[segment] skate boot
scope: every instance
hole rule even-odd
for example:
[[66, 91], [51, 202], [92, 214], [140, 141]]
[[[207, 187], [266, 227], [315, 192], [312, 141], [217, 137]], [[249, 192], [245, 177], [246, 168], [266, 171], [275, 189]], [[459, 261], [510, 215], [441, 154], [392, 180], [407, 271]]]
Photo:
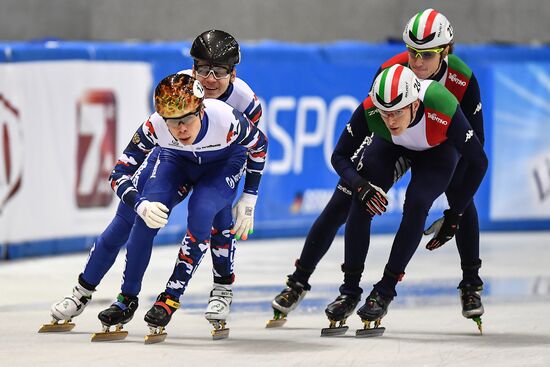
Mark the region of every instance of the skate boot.
[[214, 341], [215, 340], [227, 338], [229, 334], [229, 328], [225, 328], [227, 316], [229, 316], [233, 295], [231, 285], [227, 285], [214, 283], [205, 313], [205, 318], [211, 323], [214, 328], [211, 333]]
[[180, 307], [180, 303], [174, 299], [175, 297], [163, 291], [158, 297], [151, 309], [147, 312], [144, 318], [148, 325], [150, 331], [149, 335], [145, 336], [145, 344], [149, 344], [158, 343], [164, 341], [167, 335], [164, 331], [166, 326], [170, 321], [173, 313]]
[[462, 307], [462, 315], [466, 318], [471, 319], [476, 322], [478, 328], [481, 334], [482, 332], [482, 322], [481, 317], [484, 313], [484, 309], [481, 300], [481, 292], [483, 288], [482, 286], [465, 285], [458, 288], [460, 291], [460, 296]]
[[273, 319], [269, 320], [266, 325], [266, 328], [270, 328], [283, 326], [286, 321], [286, 317], [290, 312], [296, 308], [311, 288], [308, 284], [304, 284], [294, 281], [289, 277], [287, 281], [287, 287], [276, 296], [272, 302], [272, 306], [274, 313]]
[[[123, 331], [123, 325], [127, 323], [132, 319], [134, 314], [138, 307], [138, 298], [134, 296], [127, 296], [121, 293], [117, 297], [117, 301], [113, 303], [110, 307], [102, 311], [97, 315], [102, 324], [103, 329], [102, 332], [94, 333], [92, 336], [92, 342], [119, 340], [125, 339], [128, 334], [128, 331]], [[115, 330], [110, 330], [111, 326], [115, 326]]]
[[92, 294], [95, 290], [91, 290], [84, 288], [82, 285], [78, 284], [73, 289], [73, 294], [56, 303], [51, 306], [51, 311], [52, 320], [50, 324], [45, 324], [39, 329], [38, 333], [47, 332], [60, 332], [69, 331], [74, 328], [75, 324], [71, 322], [73, 318], [81, 314], [88, 303], [91, 300]]
[[[391, 301], [391, 299], [381, 296], [374, 288], [369, 295], [365, 304], [356, 312], [361, 318], [364, 324], [364, 328], [356, 330], [356, 337], [369, 337], [380, 336], [384, 333], [385, 329], [384, 327], [380, 327], [381, 320], [387, 313], [388, 307]], [[371, 322], [374, 322], [374, 328], [371, 327]]]
[[348, 330], [348, 326], [345, 325], [347, 318], [352, 314], [360, 300], [360, 295], [346, 295], [340, 294], [333, 302], [329, 304], [325, 310], [325, 313], [328, 318], [330, 323], [328, 328], [323, 328], [321, 331], [321, 336], [336, 336], [343, 335]]

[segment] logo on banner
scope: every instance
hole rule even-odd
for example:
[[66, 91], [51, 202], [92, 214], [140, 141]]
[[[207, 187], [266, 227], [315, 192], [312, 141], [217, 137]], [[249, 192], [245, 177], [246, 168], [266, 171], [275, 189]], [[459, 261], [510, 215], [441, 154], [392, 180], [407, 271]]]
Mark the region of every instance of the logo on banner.
[[98, 89], [92, 89], [84, 91], [77, 105], [77, 114], [76, 119], [77, 129], [77, 172], [75, 193], [77, 206], [81, 208], [106, 207], [112, 202], [113, 194], [106, 183], [116, 160], [116, 101], [114, 93], [110, 90]]
[[23, 164], [23, 139], [19, 111], [5, 95], [0, 94], [0, 191], [0, 215], [5, 205], [20, 189], [22, 180]]

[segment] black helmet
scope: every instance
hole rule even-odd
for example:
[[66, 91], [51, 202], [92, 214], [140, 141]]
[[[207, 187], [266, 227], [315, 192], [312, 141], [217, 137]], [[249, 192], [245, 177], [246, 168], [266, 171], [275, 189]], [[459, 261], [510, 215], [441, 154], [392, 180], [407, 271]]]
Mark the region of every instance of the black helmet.
[[194, 41], [189, 54], [195, 59], [203, 60], [214, 64], [237, 65], [240, 61], [240, 49], [238, 44], [234, 37], [224, 31], [218, 30], [209, 30], [199, 35]]

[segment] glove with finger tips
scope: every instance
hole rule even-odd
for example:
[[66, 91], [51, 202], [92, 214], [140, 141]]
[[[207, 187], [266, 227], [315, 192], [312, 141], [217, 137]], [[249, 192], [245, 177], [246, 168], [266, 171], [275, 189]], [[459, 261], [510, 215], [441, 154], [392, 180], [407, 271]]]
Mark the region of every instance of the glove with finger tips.
[[147, 200], [143, 200], [136, 208], [136, 212], [143, 220], [149, 228], [156, 229], [164, 227], [167, 223], [169, 209], [165, 205], [160, 202], [151, 202]]
[[377, 215], [382, 215], [386, 211], [386, 207], [388, 204], [388, 199], [386, 194], [383, 189], [370, 183], [370, 182], [362, 179], [356, 187], [356, 196], [359, 201], [366, 209], [372, 216]]
[[424, 235], [434, 234], [431, 240], [427, 243], [426, 248], [431, 251], [440, 247], [453, 238], [457, 231], [458, 231], [460, 219], [461, 219], [462, 215], [452, 211], [453, 210], [449, 209], [444, 211], [444, 216], [440, 218], [430, 225], [430, 227], [424, 231]]
[[241, 239], [246, 240], [248, 239], [248, 235], [253, 233], [254, 221], [254, 215], [255, 207], [257, 199], [257, 195], [243, 193], [236, 204], [232, 209], [233, 217], [235, 221], [235, 224], [231, 232], [237, 240]]

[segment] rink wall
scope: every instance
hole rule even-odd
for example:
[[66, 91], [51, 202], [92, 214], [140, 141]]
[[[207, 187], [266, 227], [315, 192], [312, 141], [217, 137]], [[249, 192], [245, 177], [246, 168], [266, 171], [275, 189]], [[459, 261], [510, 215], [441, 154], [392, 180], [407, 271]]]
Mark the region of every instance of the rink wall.
[[[0, 259], [61, 253], [86, 249], [109, 222], [118, 203], [106, 180], [116, 159], [128, 143], [133, 133], [151, 111], [151, 89], [163, 76], [191, 66], [187, 43], [119, 43], [63, 42], [27, 43], [0, 43]], [[381, 63], [404, 49], [399, 45], [379, 45], [345, 42], [329, 44], [292, 44], [264, 42], [242, 46], [243, 61], [238, 68], [238, 75], [254, 89], [263, 104], [262, 128], [270, 139], [268, 164], [261, 185], [256, 217], [254, 238], [304, 236], [332, 194], [337, 178], [330, 165], [331, 152], [349, 116], [368, 92], [372, 77]], [[482, 230], [550, 230], [550, 47], [502, 46], [456, 46], [456, 54], [465, 60], [475, 72], [481, 87], [487, 151], [491, 166], [475, 199]], [[398, 225], [408, 176], [391, 189], [389, 212], [374, 220], [373, 231], [380, 234], [395, 231]], [[185, 229], [186, 207], [184, 203], [173, 211], [169, 225], [158, 234], [156, 244], [178, 242]], [[433, 206], [429, 219], [435, 218], [446, 205], [443, 198]]]

